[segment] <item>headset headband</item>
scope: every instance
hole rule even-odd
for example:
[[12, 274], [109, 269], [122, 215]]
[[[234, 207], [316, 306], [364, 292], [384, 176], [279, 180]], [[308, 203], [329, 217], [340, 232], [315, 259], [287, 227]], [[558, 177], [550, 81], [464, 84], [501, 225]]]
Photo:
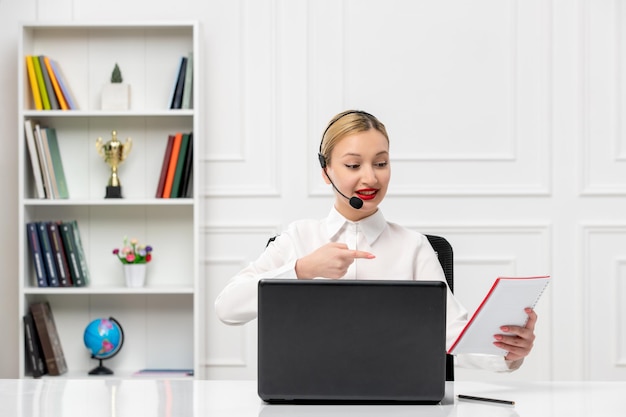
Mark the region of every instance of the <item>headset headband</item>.
[[322, 154], [322, 147], [324, 138], [327, 132], [331, 126], [344, 117], [351, 114], [360, 114], [374, 119], [374, 116], [364, 111], [358, 110], [351, 110], [340, 114], [333, 119], [327, 126], [325, 130], [322, 135], [321, 139], [318, 153], [318, 157], [321, 167], [325, 168], [327, 163], [325, 158]]

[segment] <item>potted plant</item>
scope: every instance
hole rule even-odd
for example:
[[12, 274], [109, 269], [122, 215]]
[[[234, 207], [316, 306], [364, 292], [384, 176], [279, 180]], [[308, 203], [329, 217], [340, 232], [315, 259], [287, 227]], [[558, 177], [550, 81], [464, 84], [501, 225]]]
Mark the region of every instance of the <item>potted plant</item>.
[[110, 83], [105, 84], [102, 91], [101, 103], [102, 110], [128, 110], [130, 107], [130, 85], [123, 82], [122, 74], [118, 64], [116, 63], [112, 72]]
[[115, 248], [112, 253], [118, 258], [123, 265], [125, 274], [126, 284], [129, 287], [143, 287], [145, 282], [146, 266], [152, 259], [152, 246], [139, 244], [138, 240], [134, 238], [129, 240], [125, 235], [121, 249]]

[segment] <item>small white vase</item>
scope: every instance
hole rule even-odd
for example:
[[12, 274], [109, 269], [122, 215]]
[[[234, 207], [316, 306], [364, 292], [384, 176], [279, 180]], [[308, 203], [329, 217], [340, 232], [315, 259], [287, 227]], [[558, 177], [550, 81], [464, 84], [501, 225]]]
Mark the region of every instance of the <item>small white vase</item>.
[[139, 288], [144, 286], [145, 282], [146, 270], [147, 264], [123, 264], [126, 283], [127, 287], [135, 288]]
[[110, 83], [104, 85], [102, 90], [101, 105], [102, 110], [130, 110], [130, 85], [123, 83]]

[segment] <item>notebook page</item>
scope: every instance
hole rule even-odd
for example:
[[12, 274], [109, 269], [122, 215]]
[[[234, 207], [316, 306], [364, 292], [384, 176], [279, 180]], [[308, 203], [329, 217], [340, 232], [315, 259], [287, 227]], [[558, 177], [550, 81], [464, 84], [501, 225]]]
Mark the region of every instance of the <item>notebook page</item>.
[[528, 316], [523, 310], [527, 307], [534, 308], [549, 282], [549, 276], [539, 276], [537, 277], [525, 277], [521, 278], [505, 277], [497, 278], [490, 290], [454, 343], [448, 353], [453, 354], [468, 353], [491, 354], [505, 356], [508, 352], [493, 345], [495, 334], [504, 334], [499, 328], [504, 325], [512, 325], [525, 326]]

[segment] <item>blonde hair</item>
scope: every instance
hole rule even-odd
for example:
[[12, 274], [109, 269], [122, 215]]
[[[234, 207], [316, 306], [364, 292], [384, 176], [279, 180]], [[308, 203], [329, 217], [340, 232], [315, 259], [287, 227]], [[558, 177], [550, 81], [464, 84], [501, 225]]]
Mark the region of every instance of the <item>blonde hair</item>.
[[334, 148], [342, 139], [349, 135], [374, 129], [383, 134], [389, 144], [389, 138], [385, 126], [374, 116], [366, 112], [357, 110], [347, 110], [336, 115], [328, 124], [322, 136], [319, 152], [320, 161], [323, 167], [330, 163], [331, 155]]

